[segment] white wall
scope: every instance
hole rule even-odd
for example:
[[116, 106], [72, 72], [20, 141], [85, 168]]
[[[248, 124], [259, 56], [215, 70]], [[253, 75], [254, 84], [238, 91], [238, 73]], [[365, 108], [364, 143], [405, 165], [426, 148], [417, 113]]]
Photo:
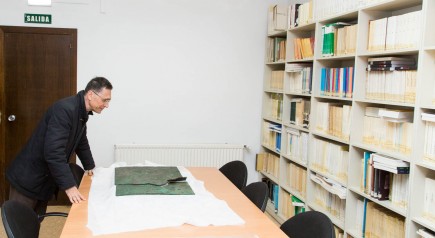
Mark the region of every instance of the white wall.
[[[78, 0], [58, 0], [49, 7], [28, 6], [26, 0], [0, 0], [0, 25], [78, 28], [78, 90], [82, 89], [93, 76], [106, 76], [114, 86], [110, 107], [100, 115], [94, 115], [88, 123], [88, 135], [97, 166], [107, 166], [114, 162], [113, 145], [119, 143], [232, 143], [249, 145], [250, 150], [245, 157], [250, 176], [248, 182], [257, 180], [255, 169], [255, 155], [260, 147], [261, 112], [267, 9], [272, 0]], [[24, 23], [24, 13], [52, 14], [52, 25]]]

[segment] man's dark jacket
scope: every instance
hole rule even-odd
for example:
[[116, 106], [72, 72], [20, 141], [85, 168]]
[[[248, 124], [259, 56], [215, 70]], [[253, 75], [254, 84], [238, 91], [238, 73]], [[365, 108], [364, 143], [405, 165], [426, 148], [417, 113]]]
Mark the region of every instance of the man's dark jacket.
[[56, 102], [48, 109], [27, 143], [21, 151], [8, 167], [6, 173], [6, 177], [12, 186], [21, 193], [33, 199], [42, 200], [51, 200], [57, 185], [61, 190], [65, 190], [77, 185], [76, 184], [68, 164], [70, 155], [75, 151], [82, 163], [85, 170], [93, 169], [95, 166], [86, 134], [86, 123], [89, 117], [85, 107], [84, 96], [84, 91], [80, 91], [77, 95], [65, 98]]

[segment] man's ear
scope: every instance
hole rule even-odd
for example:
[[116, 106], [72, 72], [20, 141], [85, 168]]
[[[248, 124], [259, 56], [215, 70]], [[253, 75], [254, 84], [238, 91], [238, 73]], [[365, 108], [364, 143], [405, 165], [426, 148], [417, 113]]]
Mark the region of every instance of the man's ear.
[[92, 98], [92, 92], [90, 89], [85, 95], [86, 98], [89, 102]]

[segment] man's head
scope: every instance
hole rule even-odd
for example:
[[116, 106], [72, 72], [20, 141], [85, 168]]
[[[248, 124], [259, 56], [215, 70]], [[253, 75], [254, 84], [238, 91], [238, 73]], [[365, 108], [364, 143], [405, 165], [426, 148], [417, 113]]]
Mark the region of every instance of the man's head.
[[103, 77], [95, 77], [88, 83], [85, 89], [85, 102], [87, 111], [92, 111], [97, 113], [101, 113], [103, 109], [108, 108], [111, 98], [111, 91], [113, 87], [111, 83], [107, 79]]

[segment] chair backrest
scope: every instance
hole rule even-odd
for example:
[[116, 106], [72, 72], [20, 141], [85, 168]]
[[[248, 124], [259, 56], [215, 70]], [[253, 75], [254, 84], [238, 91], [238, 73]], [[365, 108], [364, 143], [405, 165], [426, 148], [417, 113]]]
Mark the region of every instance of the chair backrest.
[[37, 214], [29, 207], [17, 201], [13, 200], [9, 200], [3, 203], [1, 211], [2, 221], [8, 238], [36, 238], [39, 236], [40, 224]]
[[301, 238], [335, 238], [335, 233], [333, 224], [329, 218], [329, 217], [322, 213], [317, 211], [308, 211], [306, 212], [300, 213], [290, 218], [281, 225], [280, 227], [283, 232], [290, 237]]
[[241, 190], [245, 195], [247, 197], [263, 212], [265, 211], [267, 203], [269, 190], [267, 184], [263, 182], [255, 182], [250, 184]]
[[247, 168], [244, 162], [236, 160], [232, 161], [225, 164], [219, 169], [235, 186], [240, 189], [240, 190], [246, 186], [248, 173]]
[[76, 182], [77, 186], [79, 186], [83, 177], [84, 173], [85, 172], [83, 168], [82, 168], [78, 165], [74, 163], [69, 163], [69, 166]]

